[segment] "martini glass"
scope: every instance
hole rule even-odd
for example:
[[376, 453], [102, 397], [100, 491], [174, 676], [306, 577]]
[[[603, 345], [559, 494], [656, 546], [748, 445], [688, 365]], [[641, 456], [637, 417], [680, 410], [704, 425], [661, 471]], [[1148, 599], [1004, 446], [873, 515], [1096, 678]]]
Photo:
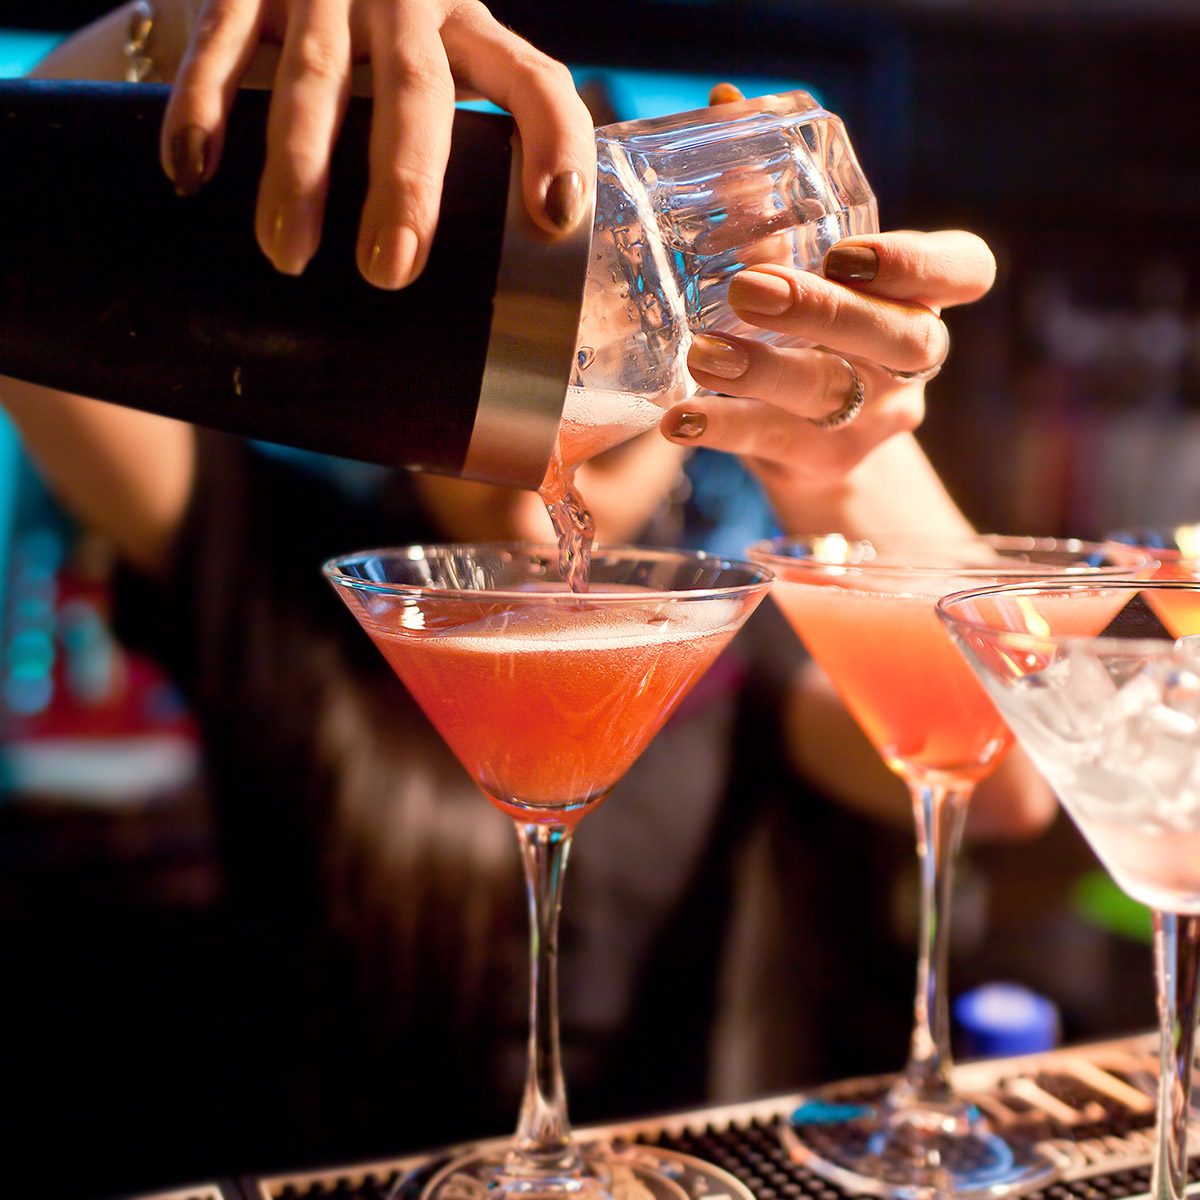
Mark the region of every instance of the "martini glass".
[[837, 1086], [808, 1093], [782, 1131], [793, 1158], [852, 1193], [894, 1197], [995, 1197], [1040, 1186], [1050, 1178], [1054, 1167], [1030, 1141], [1000, 1136], [952, 1084], [946, 972], [952, 871], [970, 796], [976, 784], [996, 768], [1011, 743], [1010, 732], [936, 619], [935, 603], [943, 594], [987, 582], [1076, 573], [1126, 574], [1145, 559], [1124, 547], [1044, 539], [987, 537], [890, 543], [886, 548], [830, 535], [759, 543], [748, 554], [776, 572], [774, 598], [889, 767], [906, 782], [912, 797], [920, 864], [919, 953], [911, 1046], [905, 1070], [892, 1086], [852, 1094]]
[[[474, 1150], [444, 1165], [421, 1185], [425, 1200], [465, 1200], [486, 1195], [517, 1200], [588, 1200], [637, 1194], [665, 1200], [723, 1192], [750, 1200], [748, 1191], [727, 1173], [696, 1160], [645, 1147], [577, 1143], [570, 1132], [560, 1059], [556, 976], [558, 919], [569, 848], [578, 820], [599, 805], [765, 595], [772, 575], [759, 566], [696, 553], [626, 549], [596, 551], [591, 560], [589, 591], [573, 594], [562, 579], [558, 548], [521, 545], [427, 545], [358, 553], [325, 564], [327, 578], [487, 797], [514, 820], [524, 866], [531, 932], [529, 1057], [516, 1135], [507, 1148]], [[402, 1181], [403, 1195], [417, 1190]]]
[[1154, 1200], [1182, 1200], [1187, 1182], [1187, 1132], [1200, 967], [1200, 648], [1200, 583], [1155, 579], [1138, 582], [1062, 582], [973, 590], [942, 599], [938, 611], [1024, 747], [1055, 788], [1064, 805], [1118, 885], [1153, 911], [1157, 1005], [1161, 1039], [1156, 1134], [1151, 1190]]

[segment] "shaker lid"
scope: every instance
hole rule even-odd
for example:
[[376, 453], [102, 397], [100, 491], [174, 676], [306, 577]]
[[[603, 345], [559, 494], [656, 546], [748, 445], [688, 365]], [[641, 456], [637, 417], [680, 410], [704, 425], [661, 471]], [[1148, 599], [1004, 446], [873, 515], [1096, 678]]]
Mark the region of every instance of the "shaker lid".
[[535, 226], [526, 211], [522, 190], [522, 155], [519, 140], [514, 137], [507, 206], [489, 341], [476, 416], [462, 472], [465, 477], [535, 489], [542, 483], [554, 447], [575, 356], [591, 244], [595, 198], [573, 231], [553, 240]]

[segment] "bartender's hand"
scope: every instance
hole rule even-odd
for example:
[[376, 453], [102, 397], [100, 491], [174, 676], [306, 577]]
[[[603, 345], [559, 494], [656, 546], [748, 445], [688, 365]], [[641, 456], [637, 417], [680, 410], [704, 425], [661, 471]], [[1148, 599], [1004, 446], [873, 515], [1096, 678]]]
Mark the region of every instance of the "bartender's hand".
[[[881, 529], [963, 534], [970, 528], [911, 434], [924, 419], [925, 383], [937, 374], [949, 351], [949, 334], [942, 320], [943, 309], [981, 298], [995, 280], [995, 259], [985, 242], [971, 233], [897, 231], [844, 238], [827, 252], [821, 273], [802, 272], [772, 261], [777, 251], [769, 239], [756, 248], [760, 257], [730, 281], [728, 304], [745, 324], [810, 344], [804, 348], [775, 347], [753, 338], [697, 331], [687, 361], [696, 383], [718, 395], [697, 395], [667, 411], [659, 428], [673, 442], [737, 453], [760, 479], [784, 530], [792, 533], [840, 531], [857, 536], [878, 536]], [[711, 89], [712, 106], [742, 100], [738, 88], [724, 82]]]
[[750, 338], [697, 334], [687, 364], [697, 383], [722, 395], [694, 397], [666, 413], [662, 429], [674, 440], [738, 453], [771, 491], [829, 483], [846, 474], [889, 438], [916, 429], [924, 416], [924, 382], [935, 374], [949, 351], [949, 335], [941, 316], [944, 308], [978, 299], [990, 289], [995, 275], [994, 257], [982, 239], [964, 231], [919, 232], [901, 231], [844, 238], [827, 253], [821, 274], [770, 264], [745, 269], [730, 282], [729, 305], [749, 325], [810, 343], [816, 348], [781, 348]]
[[318, 245], [329, 178], [330, 158], [350, 91], [353, 63], [369, 62], [374, 99], [368, 186], [359, 232], [356, 260], [365, 279], [379, 287], [400, 288], [411, 282], [424, 267], [436, 225], [456, 96], [481, 95], [513, 113], [523, 141], [525, 202], [535, 223], [552, 235], [573, 228], [587, 209], [595, 172], [594, 127], [565, 67], [502, 26], [478, 0], [205, 0], [174, 83], [161, 134], [162, 165], [181, 194], [196, 192], [217, 171], [226, 123], [237, 88], [263, 47], [278, 46], [265, 161], [256, 211], [256, 235], [263, 251], [280, 272], [301, 274]]

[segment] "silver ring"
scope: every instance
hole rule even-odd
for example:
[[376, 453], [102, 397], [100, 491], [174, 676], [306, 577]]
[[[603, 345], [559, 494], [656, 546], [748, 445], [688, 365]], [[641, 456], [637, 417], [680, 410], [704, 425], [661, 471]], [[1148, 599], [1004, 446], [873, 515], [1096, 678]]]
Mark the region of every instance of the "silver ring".
[[828, 431], [840, 429], [854, 421], [863, 407], [865, 399], [865, 391], [863, 381], [854, 366], [846, 359], [839, 355], [826, 351], [845, 366], [850, 373], [852, 385], [850, 396], [841, 408], [832, 413], [820, 418], [806, 418], [817, 428]]

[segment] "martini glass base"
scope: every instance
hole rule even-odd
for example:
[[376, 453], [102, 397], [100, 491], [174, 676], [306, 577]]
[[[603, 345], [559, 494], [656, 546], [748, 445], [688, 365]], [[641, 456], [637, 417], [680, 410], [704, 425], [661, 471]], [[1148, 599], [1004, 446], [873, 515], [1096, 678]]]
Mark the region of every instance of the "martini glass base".
[[1034, 1135], [1023, 1137], [1019, 1130], [996, 1134], [982, 1115], [969, 1104], [957, 1121], [948, 1115], [944, 1123], [920, 1118], [927, 1115], [896, 1109], [888, 1104], [886, 1090], [867, 1098], [822, 1095], [819, 1091], [804, 1096], [782, 1129], [782, 1140], [792, 1160], [851, 1194], [885, 1197], [895, 1200], [984, 1200], [1012, 1196], [1045, 1186], [1054, 1179], [1058, 1169], [1038, 1150]]
[[676, 1152], [627, 1142], [602, 1140], [579, 1143], [578, 1149], [585, 1165], [582, 1176], [536, 1180], [506, 1176], [507, 1148], [503, 1146], [470, 1152], [460, 1157], [436, 1161], [398, 1181], [390, 1200], [596, 1200], [699, 1200], [720, 1195], [730, 1200], [755, 1200], [748, 1188], [732, 1175], [707, 1161]]

